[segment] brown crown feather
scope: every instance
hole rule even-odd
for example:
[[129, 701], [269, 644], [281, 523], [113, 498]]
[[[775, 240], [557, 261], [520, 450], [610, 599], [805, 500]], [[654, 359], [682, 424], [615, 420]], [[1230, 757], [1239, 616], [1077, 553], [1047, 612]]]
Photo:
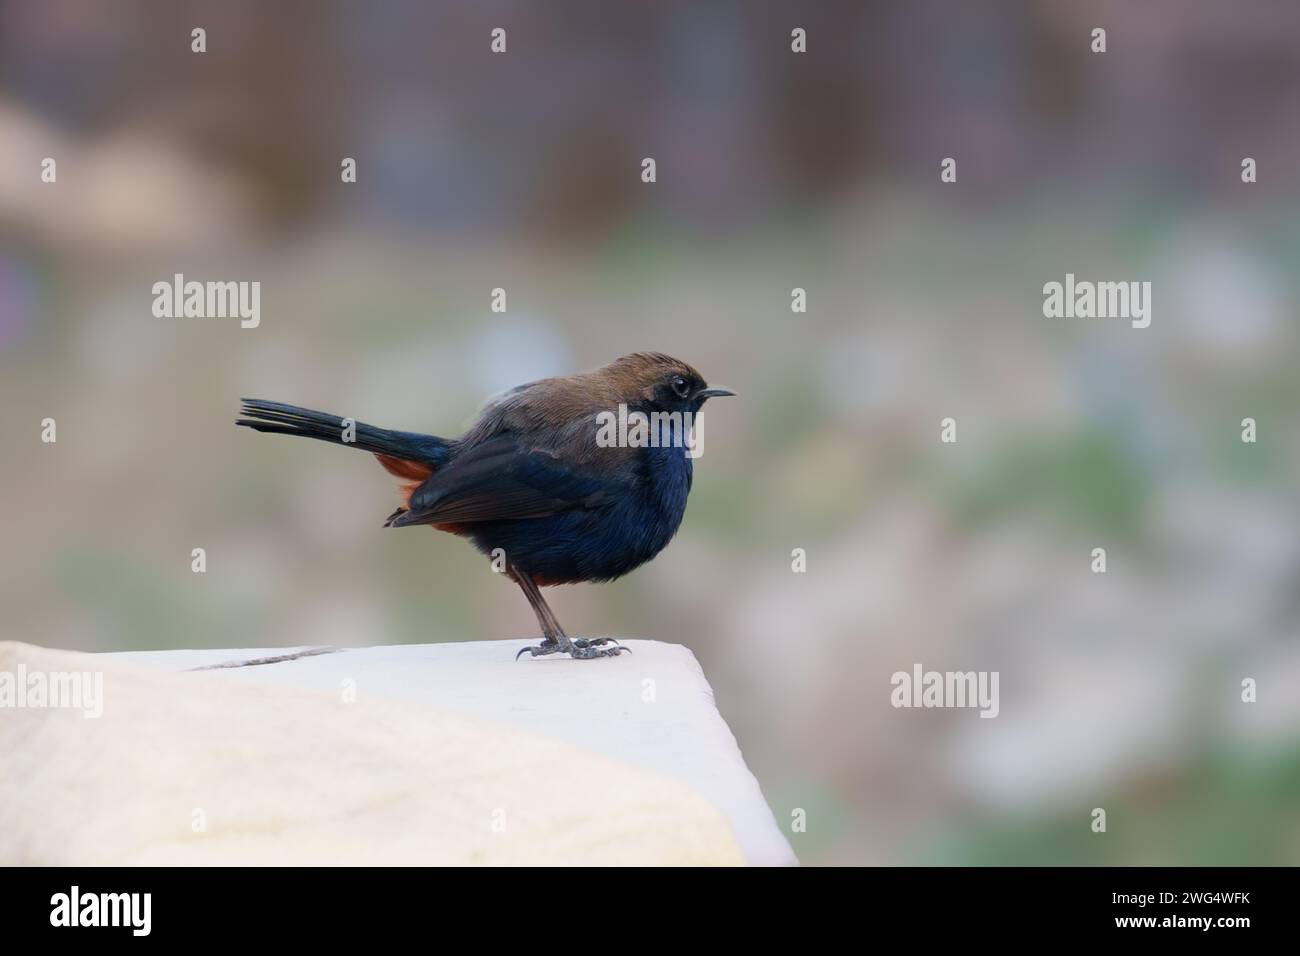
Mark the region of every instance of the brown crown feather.
[[459, 441], [465, 444], [474, 444], [506, 429], [523, 435], [531, 448], [565, 453], [573, 461], [613, 468], [635, 451], [628, 448], [599, 448], [595, 442], [597, 414], [601, 412], [617, 412], [619, 404], [634, 405], [649, 397], [655, 387], [674, 374], [698, 381], [704, 381], [690, 365], [662, 353], [638, 352], [622, 357], [598, 369], [566, 377], [542, 379], [517, 388], [490, 402], [477, 422]]

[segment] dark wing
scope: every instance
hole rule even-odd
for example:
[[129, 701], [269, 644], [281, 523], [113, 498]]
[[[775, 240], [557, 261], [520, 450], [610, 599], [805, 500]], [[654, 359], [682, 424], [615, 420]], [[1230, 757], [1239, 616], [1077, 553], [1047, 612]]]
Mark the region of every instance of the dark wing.
[[544, 517], [566, 511], [600, 506], [622, 482], [611, 476], [576, 473], [547, 452], [523, 447], [514, 433], [503, 433], [468, 449], [423, 482], [410, 495], [407, 512], [394, 517], [390, 526], [458, 524]]

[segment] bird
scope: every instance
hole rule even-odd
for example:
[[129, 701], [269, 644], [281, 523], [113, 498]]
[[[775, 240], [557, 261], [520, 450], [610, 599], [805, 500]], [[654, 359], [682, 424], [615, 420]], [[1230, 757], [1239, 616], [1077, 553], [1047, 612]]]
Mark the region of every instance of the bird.
[[[712, 386], [689, 364], [660, 352], [636, 352], [592, 371], [528, 382], [489, 399], [464, 433], [454, 438], [377, 427], [348, 418], [284, 403], [244, 398], [236, 425], [266, 433], [303, 436], [368, 451], [397, 482], [402, 503], [383, 523], [388, 528], [427, 526], [466, 538], [525, 593], [542, 631], [541, 643], [521, 649], [515, 657], [561, 654], [577, 659], [616, 657], [627, 649], [611, 638], [570, 638], [541, 594], [541, 588], [583, 582], [605, 582], [620, 578], [655, 557], [668, 545], [682, 522], [693, 479], [694, 448], [688, 436], [707, 399], [736, 394], [728, 388]], [[636, 423], [638, 415], [661, 428], [639, 433], [611, 427], [613, 421]]]

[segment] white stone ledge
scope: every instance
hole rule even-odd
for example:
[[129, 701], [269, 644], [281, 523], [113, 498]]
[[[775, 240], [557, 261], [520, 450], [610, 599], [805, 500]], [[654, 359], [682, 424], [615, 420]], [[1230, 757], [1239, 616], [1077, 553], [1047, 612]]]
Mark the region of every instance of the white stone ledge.
[[[347, 648], [324, 653], [309, 648], [186, 650], [67, 656], [103, 660], [138, 671], [185, 673], [197, 693], [220, 682], [252, 688], [307, 692], [337, 701], [351, 688], [358, 702], [377, 700], [401, 703], [404, 713], [447, 715], [567, 744], [606, 760], [590, 761], [602, 767], [618, 764], [689, 789], [721, 813], [745, 862], [755, 865], [787, 865], [797, 863], [732, 735], [715, 706], [712, 691], [692, 653], [684, 646], [636, 640], [624, 642], [634, 653], [610, 659], [575, 661], [561, 657], [513, 659], [525, 641], [510, 641]], [[672, 816], [660, 806], [650, 813], [641, 807], [625, 821], [608, 820], [615, 838], [630, 841], [626, 862], [676, 860], [635, 849], [638, 840], [656, 839], [650, 831], [635, 833], [636, 819]], [[600, 818], [600, 774], [586, 767], [582, 790], [558, 796], [539, 782], [536, 800], [566, 801], [579, 809], [590, 803]], [[417, 755], [447, 746], [447, 740], [400, 740], [402, 752]], [[552, 862], [622, 862], [617, 851], [595, 856], [578, 852]], [[454, 782], [456, 769], [446, 762], [466, 758], [453, 748], [440, 766]], [[516, 853], [511, 859], [553, 861], [529, 848], [531, 855]], [[531, 778], [525, 767], [517, 784], [527, 791]], [[404, 733], [418, 735], [420, 723], [406, 723]], [[472, 858], [494, 863], [489, 844], [488, 856]], [[4, 714], [0, 712], [0, 744], [3, 740]]]

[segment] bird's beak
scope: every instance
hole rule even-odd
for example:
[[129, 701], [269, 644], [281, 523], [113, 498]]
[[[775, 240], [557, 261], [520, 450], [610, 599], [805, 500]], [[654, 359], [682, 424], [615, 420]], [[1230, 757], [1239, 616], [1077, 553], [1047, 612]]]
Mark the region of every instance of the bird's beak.
[[727, 396], [734, 396], [736, 393], [724, 387], [710, 387], [699, 391], [696, 395], [697, 398], [705, 398]]

